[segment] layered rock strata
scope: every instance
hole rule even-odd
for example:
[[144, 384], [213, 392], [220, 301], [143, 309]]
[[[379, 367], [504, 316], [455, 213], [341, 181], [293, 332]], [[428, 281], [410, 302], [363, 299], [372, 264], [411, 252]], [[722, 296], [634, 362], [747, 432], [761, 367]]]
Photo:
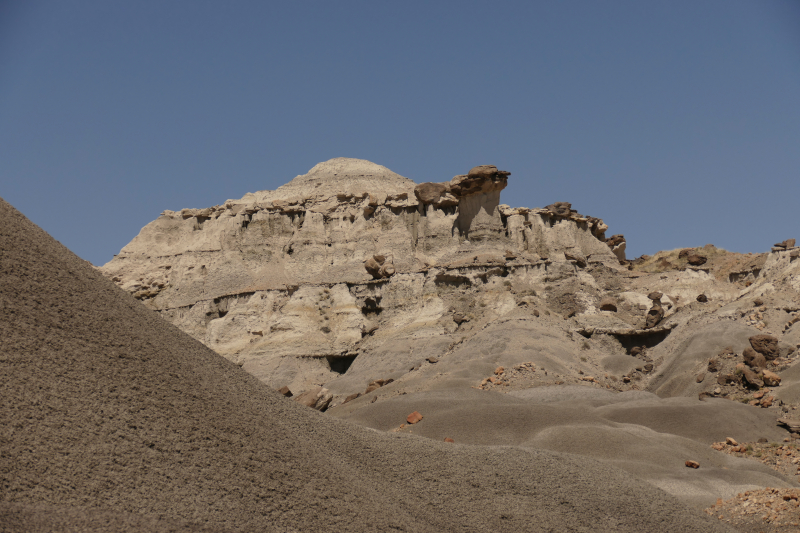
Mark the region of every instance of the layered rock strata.
[[368, 160], [338, 158], [320, 164], [273, 191], [261, 191], [208, 208], [165, 212], [141, 231], [102, 271], [134, 296], [191, 335], [276, 387], [288, 384], [293, 391], [302, 391], [340, 376], [357, 357], [389, 338], [447, 338], [458, 325], [450, 318], [454, 308], [464, 307], [454, 292], [470, 286], [490, 296], [490, 309], [501, 310], [518, 304], [506, 294], [506, 281], [533, 287], [552, 279], [577, 278], [586, 264], [618, 269], [619, 259], [604, 242], [606, 226], [601, 219], [579, 215], [568, 203], [556, 203], [541, 209], [512, 208], [499, 202], [510, 173], [482, 165], [447, 182], [418, 184]]

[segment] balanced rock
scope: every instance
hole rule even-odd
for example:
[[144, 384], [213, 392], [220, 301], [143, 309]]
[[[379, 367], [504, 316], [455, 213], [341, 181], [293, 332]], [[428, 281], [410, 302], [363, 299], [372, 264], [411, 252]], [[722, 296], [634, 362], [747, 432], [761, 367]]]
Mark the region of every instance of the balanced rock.
[[774, 247], [782, 248], [786, 249], [795, 247], [796, 241], [793, 237], [792, 239], [788, 239], [779, 243], [774, 244]]

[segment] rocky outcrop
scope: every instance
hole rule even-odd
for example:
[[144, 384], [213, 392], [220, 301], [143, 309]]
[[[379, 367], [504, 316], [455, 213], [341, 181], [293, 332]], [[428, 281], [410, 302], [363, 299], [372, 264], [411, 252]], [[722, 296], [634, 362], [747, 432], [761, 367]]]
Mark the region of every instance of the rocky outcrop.
[[[554, 279], [579, 279], [580, 269], [603, 264], [617, 269], [618, 260], [603, 240], [606, 226], [600, 219], [582, 216], [564, 202], [541, 209], [515, 208], [500, 204], [500, 193], [508, 184], [509, 173], [485, 164], [445, 182], [419, 184], [368, 161], [341, 158], [324, 162], [273, 191], [261, 191], [208, 208], [167, 211], [144, 228], [102, 271], [119, 285], [186, 332], [275, 387], [287, 386], [298, 395], [343, 375], [351, 367], [369, 367], [370, 352], [381, 349], [387, 339], [415, 335], [436, 338], [488, 311], [515, 308], [514, 298], [506, 292], [509, 285], [533, 288]], [[490, 295], [479, 312], [462, 306], [455, 291], [459, 286]]]

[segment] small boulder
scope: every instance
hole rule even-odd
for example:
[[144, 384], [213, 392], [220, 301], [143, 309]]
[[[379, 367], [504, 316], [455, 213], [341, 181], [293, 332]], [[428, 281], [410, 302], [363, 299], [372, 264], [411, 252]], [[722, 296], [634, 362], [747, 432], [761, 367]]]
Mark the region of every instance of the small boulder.
[[709, 372], [716, 372], [720, 370], [721, 366], [720, 361], [716, 359], [712, 359], [708, 361], [708, 363], [707, 368]]
[[496, 368], [494, 372], [495, 375], [500, 375], [504, 373], [504, 367], [500, 366]]
[[696, 376], [696, 382], [698, 383], [702, 383], [704, 380], [706, 375], [703, 371]]
[[750, 368], [745, 368], [742, 372], [743, 377], [747, 384], [752, 387], [760, 388], [764, 386], [763, 380], [754, 372]]
[[685, 461], [685, 466], [690, 468], [697, 469], [698, 469], [700, 465], [699, 464], [697, 461], [690, 460], [686, 460], [688, 461]]
[[779, 354], [778, 339], [770, 335], [757, 335], [749, 338], [749, 341], [753, 349], [764, 356], [767, 360], [771, 360], [777, 358]]
[[705, 294], [701, 294], [697, 296], [696, 299], [699, 302], [704, 303], [708, 302], [708, 298]]
[[450, 443], [454, 443], [455, 442], [454, 439], [448, 437], [444, 439], [444, 442]]
[[431, 357], [426, 358], [426, 361], [432, 364], [438, 363], [438, 358], [434, 356], [429, 356]]
[[278, 388], [278, 392], [282, 394], [285, 397], [289, 398], [293, 396], [293, 394], [290, 390], [288, 386], [285, 386], [279, 389]]
[[662, 320], [664, 315], [664, 311], [662, 307], [658, 302], [659, 301], [654, 301], [654, 304], [648, 312], [645, 321], [645, 325], [644, 329], [650, 329], [654, 327]]
[[756, 352], [751, 347], [747, 347], [743, 352], [744, 360], [748, 367], [761, 369], [766, 368], [767, 363], [766, 358], [762, 355]]
[[656, 291], [654, 291], [648, 294], [648, 298], [653, 301], [660, 301], [663, 295], [663, 293]]
[[775, 387], [780, 385], [781, 381], [781, 377], [777, 374], [768, 370], [763, 370], [762, 378], [764, 382], [765, 386], [771, 387]]
[[415, 411], [407, 416], [407, 423], [411, 424], [415, 424], [423, 419], [423, 415], [422, 415], [417, 411]]
[[731, 437], [727, 437], [726, 440], [726, 444], [732, 446], [737, 446], [739, 445], [737, 441]]

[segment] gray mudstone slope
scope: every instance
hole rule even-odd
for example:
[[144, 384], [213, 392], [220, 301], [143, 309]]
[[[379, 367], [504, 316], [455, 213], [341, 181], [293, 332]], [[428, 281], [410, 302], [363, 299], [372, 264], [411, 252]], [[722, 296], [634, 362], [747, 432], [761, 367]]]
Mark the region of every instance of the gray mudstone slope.
[[514, 447], [451, 445], [417, 437], [377, 432], [325, 416], [280, 396], [258, 379], [168, 324], [42, 231], [4, 201], [0, 200], [0, 384], [3, 407], [0, 411], [0, 529], [7, 531], [83, 530], [226, 531], [726, 531], [724, 525], [689, 508], [662, 491], [600, 463], [574, 455]]

